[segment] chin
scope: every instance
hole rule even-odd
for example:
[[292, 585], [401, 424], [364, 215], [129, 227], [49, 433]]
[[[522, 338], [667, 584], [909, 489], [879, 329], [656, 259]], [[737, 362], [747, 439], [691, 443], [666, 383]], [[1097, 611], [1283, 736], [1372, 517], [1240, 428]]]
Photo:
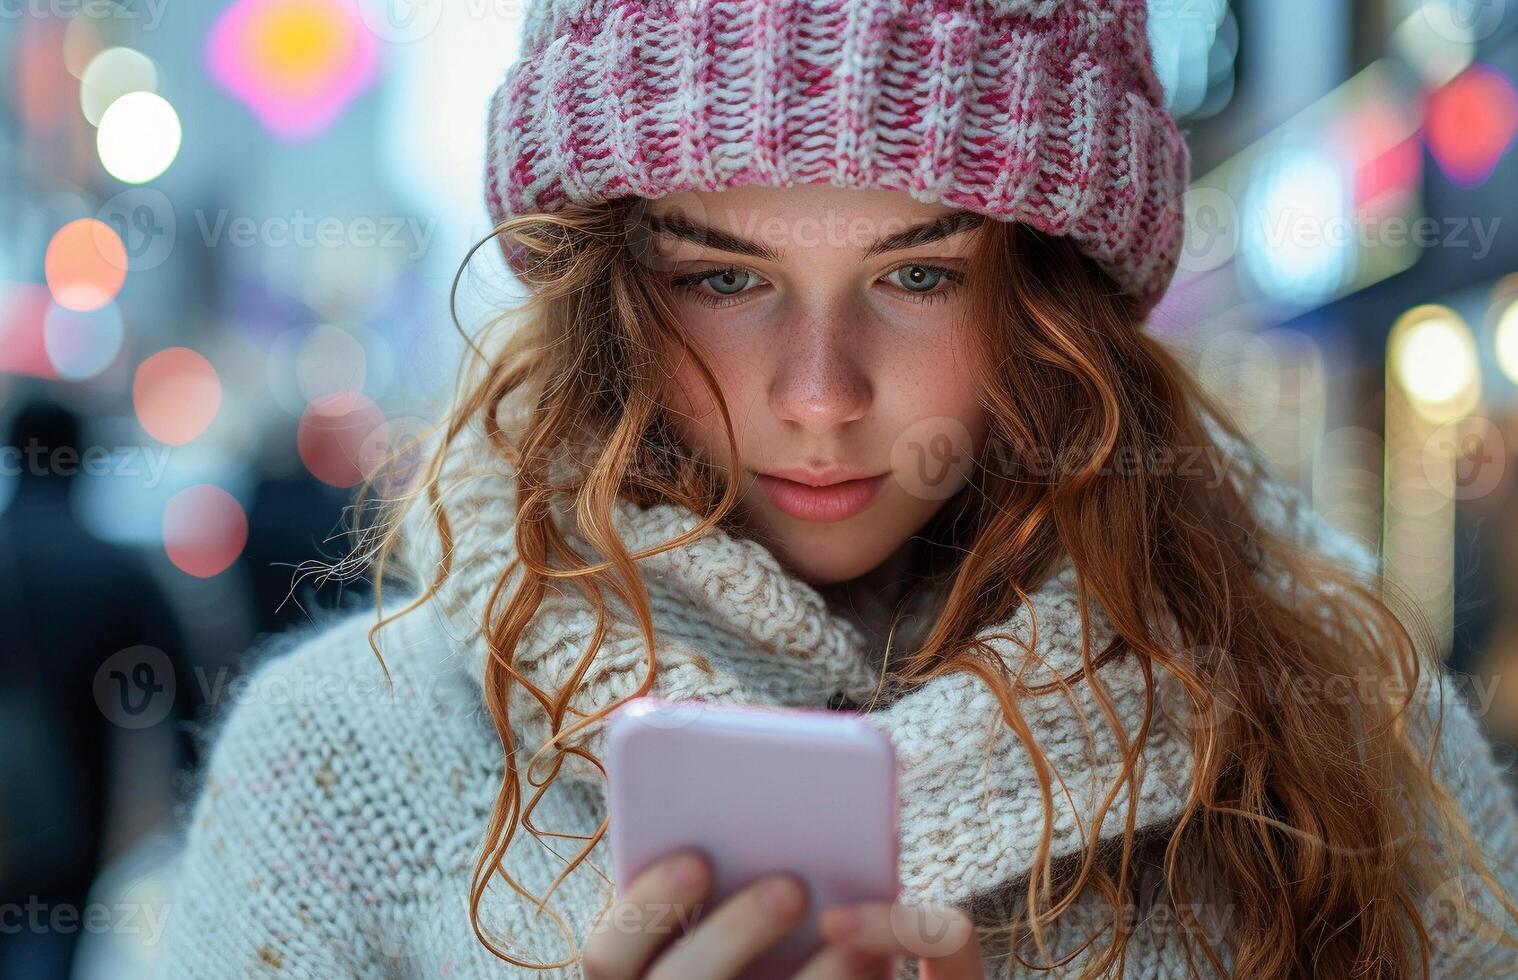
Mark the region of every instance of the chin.
[[787, 540], [788, 535], [781, 534], [772, 538], [770, 546], [782, 564], [808, 583], [818, 587], [834, 585], [860, 577], [880, 565], [890, 553], [890, 549], [879, 551], [872, 549], [868, 551], [833, 546], [829, 541], [810, 540], [803, 543]]

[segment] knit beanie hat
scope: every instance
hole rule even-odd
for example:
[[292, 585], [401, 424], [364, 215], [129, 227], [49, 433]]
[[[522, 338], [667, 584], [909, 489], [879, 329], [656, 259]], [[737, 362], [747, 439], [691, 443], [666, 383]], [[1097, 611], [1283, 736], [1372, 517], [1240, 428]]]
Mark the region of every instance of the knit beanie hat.
[[[817, 182], [903, 191], [924, 203], [940, 202], [1071, 239], [1147, 311], [1167, 289], [1181, 254], [1189, 155], [1155, 73], [1147, 33], [1147, 0], [528, 0], [520, 55], [491, 99], [487, 140], [486, 198], [493, 222], [562, 205], [747, 185], [784, 186]], [[519, 273], [521, 256], [508, 244], [507, 259]]]

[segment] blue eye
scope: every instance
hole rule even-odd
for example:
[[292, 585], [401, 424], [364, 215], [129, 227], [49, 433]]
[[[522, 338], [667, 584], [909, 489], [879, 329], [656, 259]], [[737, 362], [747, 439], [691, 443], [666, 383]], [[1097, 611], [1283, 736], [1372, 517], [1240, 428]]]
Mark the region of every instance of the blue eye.
[[726, 269], [706, 277], [701, 282], [711, 285], [716, 292], [724, 296], [734, 295], [743, 291], [748, 284], [754, 277], [751, 273], [738, 269]]
[[[737, 268], [725, 268], [676, 277], [670, 281], [672, 285], [690, 294], [697, 302], [713, 307], [732, 305], [755, 282], [763, 282], [756, 274]], [[710, 290], [701, 288], [706, 285]]]
[[899, 272], [908, 274], [896, 283], [911, 292], [930, 292], [942, 281], [949, 271], [945, 268], [922, 265], [905, 265], [889, 273], [887, 277], [896, 276]]
[[[892, 280], [906, 293], [909, 302], [925, 303], [946, 301], [963, 282], [963, 275], [954, 270], [937, 266], [918, 264], [906, 264], [885, 275], [887, 280]], [[947, 288], [937, 288], [947, 281]], [[897, 280], [898, 273], [906, 273], [901, 278]]]

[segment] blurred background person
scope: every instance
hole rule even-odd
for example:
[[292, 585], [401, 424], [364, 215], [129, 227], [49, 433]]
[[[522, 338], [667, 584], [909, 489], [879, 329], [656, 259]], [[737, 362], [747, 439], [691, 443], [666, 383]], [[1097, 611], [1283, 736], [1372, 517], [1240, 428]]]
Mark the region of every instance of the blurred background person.
[[0, 899], [8, 914], [0, 935], [0, 978], [65, 976], [82, 924], [53, 916], [56, 909], [83, 909], [111, 837], [122, 844], [150, 828], [124, 825], [149, 801], [123, 798], [148, 774], [135, 766], [153, 762], [139, 733], [174, 735], [155, 777], [162, 788], [177, 768], [196, 763], [187, 728], [173, 729], [172, 721], [191, 717], [193, 689], [183, 668], [182, 644], [174, 613], [137, 555], [91, 536], [74, 518], [69, 501], [81, 464], [78, 420], [62, 406], [40, 400], [27, 403], [14, 418], [5, 451], [7, 466], [16, 481], [8, 507], [0, 516], [0, 622], [5, 623], [0, 655], [5, 682], [0, 691]]

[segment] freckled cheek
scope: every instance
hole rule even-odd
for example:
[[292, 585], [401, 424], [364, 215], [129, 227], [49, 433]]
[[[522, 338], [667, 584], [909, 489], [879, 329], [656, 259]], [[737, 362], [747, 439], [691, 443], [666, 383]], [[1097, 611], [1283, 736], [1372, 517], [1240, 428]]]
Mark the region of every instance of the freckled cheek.
[[935, 404], [958, 401], [961, 393], [975, 384], [967, 354], [947, 337], [904, 335], [884, 355], [881, 362], [890, 384], [902, 391], [911, 392], [915, 400]]
[[[688, 444], [704, 446], [712, 450], [726, 444], [721, 418], [714, 395], [692, 357], [677, 352], [667, 355], [666, 363], [671, 367], [665, 387], [664, 402], [675, 414], [675, 427]], [[703, 355], [718, 384], [731, 412], [737, 412], [739, 406], [745, 404], [744, 389], [759, 362], [739, 352], [727, 351], [708, 344]], [[734, 418], [734, 424], [739, 425], [742, 419]]]
[[910, 343], [890, 353], [882, 392], [896, 408], [895, 413], [903, 430], [924, 419], [946, 417], [959, 420], [977, 444], [983, 436], [987, 422], [978, 394], [979, 379], [971, 357], [964, 348], [945, 340]]

